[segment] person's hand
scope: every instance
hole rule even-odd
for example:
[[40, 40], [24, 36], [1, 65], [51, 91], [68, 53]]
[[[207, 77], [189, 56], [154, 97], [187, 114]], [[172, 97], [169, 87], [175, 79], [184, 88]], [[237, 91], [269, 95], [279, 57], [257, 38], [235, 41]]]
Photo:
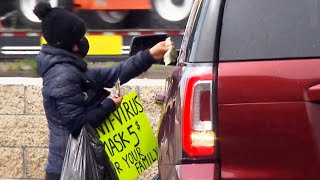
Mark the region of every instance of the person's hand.
[[113, 100], [116, 106], [117, 109], [120, 105], [122, 101], [122, 98], [124, 97], [118, 97], [113, 95], [112, 94], [109, 98]]
[[155, 60], [160, 61], [162, 60], [165, 53], [169, 50], [167, 46], [166, 45], [165, 41], [161, 41], [163, 42], [160, 42], [151, 48], [149, 51], [151, 55]]

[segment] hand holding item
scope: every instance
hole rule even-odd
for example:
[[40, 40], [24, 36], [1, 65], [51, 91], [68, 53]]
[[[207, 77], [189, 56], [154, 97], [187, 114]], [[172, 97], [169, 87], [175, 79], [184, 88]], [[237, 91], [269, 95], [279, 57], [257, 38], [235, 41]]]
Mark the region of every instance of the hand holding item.
[[122, 101], [122, 98], [124, 97], [119, 97], [115, 95], [111, 95], [109, 98], [113, 100], [116, 106], [117, 109], [120, 105]]
[[149, 50], [151, 55], [155, 60], [160, 61], [163, 59], [165, 53], [169, 50], [167, 46], [166, 47], [166, 43], [167, 42], [164, 41], [160, 42], [154, 46]]
[[175, 60], [177, 57], [177, 55], [174, 43], [173, 42], [170, 37], [168, 37], [165, 42], [166, 44], [167, 49], [168, 47], [168, 51], [164, 54], [164, 58], [165, 66], [169, 65], [171, 62], [175, 62]]

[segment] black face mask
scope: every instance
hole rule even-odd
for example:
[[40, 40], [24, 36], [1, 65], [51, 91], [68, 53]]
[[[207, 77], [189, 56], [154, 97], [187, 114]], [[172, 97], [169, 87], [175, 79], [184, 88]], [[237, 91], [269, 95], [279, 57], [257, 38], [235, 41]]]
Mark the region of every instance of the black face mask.
[[90, 47], [88, 39], [85, 37], [83, 37], [78, 44], [79, 48], [79, 49], [78, 53], [81, 58], [83, 58], [87, 56], [88, 52]]

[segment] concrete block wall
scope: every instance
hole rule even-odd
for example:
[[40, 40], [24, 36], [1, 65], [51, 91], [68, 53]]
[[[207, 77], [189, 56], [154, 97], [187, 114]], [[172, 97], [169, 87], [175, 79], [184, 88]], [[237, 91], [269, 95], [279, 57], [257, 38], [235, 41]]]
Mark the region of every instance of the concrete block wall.
[[[48, 132], [47, 123], [42, 104], [41, 85], [41, 79], [8, 78], [0, 78], [0, 165], [0, 180], [27, 179], [44, 179], [44, 169], [47, 158], [48, 148]], [[154, 103], [154, 98], [155, 94], [164, 92], [164, 80], [133, 80], [121, 89], [123, 93], [127, 93], [131, 91], [136, 91], [139, 95], [147, 114], [149, 120], [155, 132], [158, 125], [158, 121], [160, 116], [161, 107]], [[140, 177], [137, 179], [142, 179], [146, 180], [151, 179], [157, 172], [157, 163]]]

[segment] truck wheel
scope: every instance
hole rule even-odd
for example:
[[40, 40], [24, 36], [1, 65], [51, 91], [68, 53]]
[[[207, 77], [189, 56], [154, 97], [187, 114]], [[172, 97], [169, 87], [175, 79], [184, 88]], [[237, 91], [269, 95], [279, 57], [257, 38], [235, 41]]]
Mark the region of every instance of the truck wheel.
[[134, 19], [136, 15], [135, 11], [79, 11], [78, 13], [85, 21], [89, 29], [125, 29], [136, 28], [137, 23], [141, 21]]
[[184, 28], [186, 24], [189, 15], [191, 11], [194, 0], [154, 0], [152, 1], [153, 7], [153, 11], [155, 11], [156, 12], [152, 14], [154, 20], [152, 21], [158, 23], [159, 28]]
[[193, 2], [193, 0], [153, 0], [153, 5], [156, 11], [159, 15], [162, 18], [168, 21], [173, 22], [178, 22], [183, 20], [187, 18], [192, 8]]
[[[33, 13], [33, 10], [35, 6], [39, 0], [18, 0], [18, 4], [17, 5], [19, 12], [18, 24], [22, 27], [20, 28], [39, 28], [40, 26], [40, 21], [37, 16]], [[54, 7], [58, 6], [58, 4], [59, 0], [48, 0], [46, 1], [50, 2], [51, 6]]]
[[121, 23], [127, 16], [129, 13], [129, 11], [96, 11], [97, 14], [100, 19], [106, 23], [115, 24]]

